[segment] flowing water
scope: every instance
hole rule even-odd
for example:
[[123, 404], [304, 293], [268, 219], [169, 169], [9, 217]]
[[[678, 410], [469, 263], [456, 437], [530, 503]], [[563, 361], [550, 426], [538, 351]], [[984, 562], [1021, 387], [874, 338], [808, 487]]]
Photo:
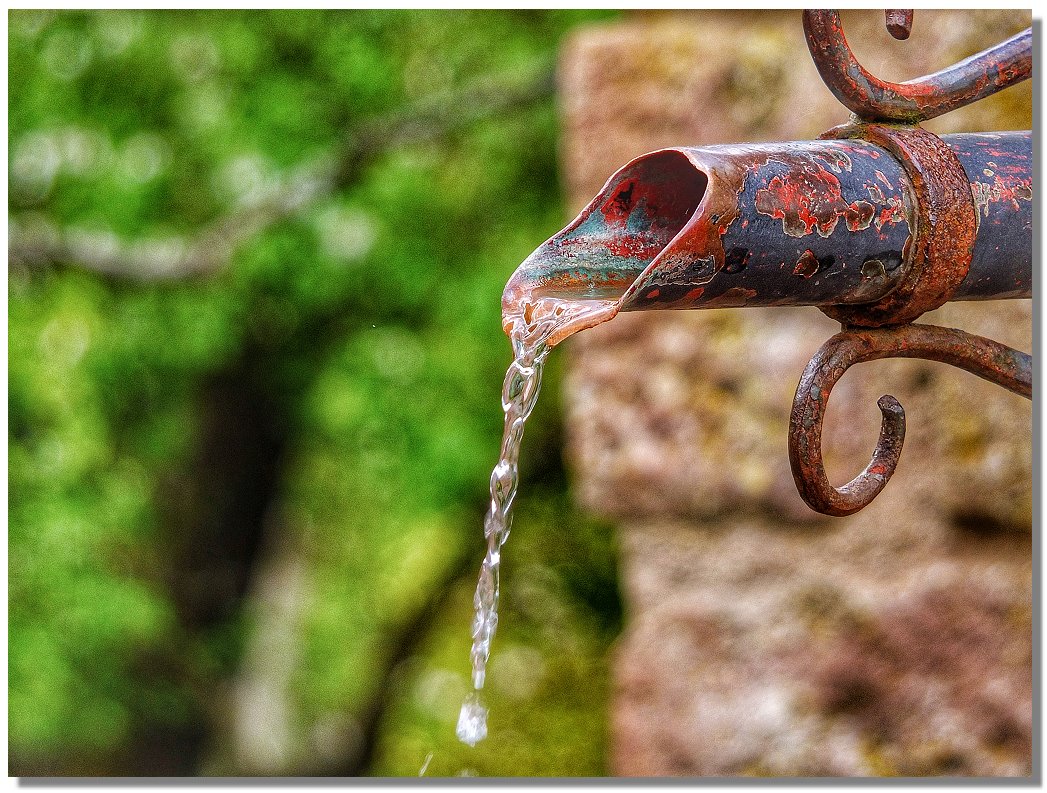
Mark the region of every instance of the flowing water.
[[498, 621], [499, 575], [502, 547], [509, 535], [512, 504], [517, 491], [519, 454], [526, 421], [535, 406], [540, 388], [544, 361], [552, 347], [576, 331], [589, 327], [613, 315], [615, 308], [614, 300], [596, 300], [580, 301], [546, 297], [524, 303], [503, 312], [503, 323], [512, 343], [514, 359], [506, 374], [502, 391], [502, 407], [505, 418], [500, 454], [490, 479], [490, 505], [484, 521], [484, 531], [487, 545], [474, 598], [475, 615], [472, 626], [472, 644], [471, 657], [473, 690], [462, 706], [456, 731], [459, 739], [471, 747], [487, 736], [487, 710], [480, 695], [485, 683], [487, 663]]

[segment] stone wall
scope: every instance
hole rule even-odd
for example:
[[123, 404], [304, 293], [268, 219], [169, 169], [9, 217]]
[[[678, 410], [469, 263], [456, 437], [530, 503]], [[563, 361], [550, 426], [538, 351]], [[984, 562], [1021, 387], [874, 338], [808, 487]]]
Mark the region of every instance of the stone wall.
[[[873, 505], [851, 518], [829, 519], [810, 512], [795, 493], [786, 453], [788, 414], [797, 380], [808, 358], [839, 327], [815, 309], [742, 309], [628, 314], [568, 341], [568, 452], [579, 499], [618, 525], [627, 626], [617, 650], [612, 769], [621, 775], [1028, 775], [1031, 771], [1031, 409], [1028, 401], [943, 364], [901, 360], [865, 363], [847, 375], [832, 394], [824, 443], [829, 475], [838, 484], [862, 470], [874, 445], [880, 418], [874, 402], [883, 392], [895, 394], [907, 409], [909, 433], [896, 476]], [[586, 29], [567, 43], [561, 62], [564, 173], [572, 207], [583, 207], [612, 172], [638, 153], [669, 145], [811, 138], [848, 117], [818, 79], [803, 41], [799, 12], [669, 12], [633, 15], [622, 23]], [[939, 69], [1029, 25], [1028, 12], [918, 12], [909, 42], [889, 39], [880, 13], [844, 13], [845, 28], [859, 58], [878, 76], [897, 80]], [[1031, 349], [1031, 301], [948, 305], [925, 318]], [[937, 132], [1030, 128], [1031, 89], [1028, 83], [926, 125]]]

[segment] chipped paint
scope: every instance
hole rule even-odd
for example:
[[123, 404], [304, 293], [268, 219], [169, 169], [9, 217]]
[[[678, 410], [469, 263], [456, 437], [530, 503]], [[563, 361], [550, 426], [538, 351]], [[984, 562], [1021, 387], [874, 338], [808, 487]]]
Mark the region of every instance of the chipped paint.
[[1020, 209], [1019, 201], [1032, 201], [1031, 177], [1017, 182], [1009, 182], [996, 175], [992, 184], [976, 181], [971, 184], [972, 193], [980, 217], [988, 217], [990, 206], [993, 202], [1007, 201], [1016, 210]]
[[813, 277], [817, 272], [819, 268], [819, 263], [817, 258], [811, 250], [807, 248], [797, 261], [793, 271], [793, 275], [809, 278]]
[[905, 221], [905, 207], [903, 202], [900, 198], [892, 197], [886, 200], [886, 205], [880, 211], [874, 222], [877, 229], [879, 230], [888, 224], [899, 223]]
[[849, 231], [856, 231], [868, 228], [876, 213], [875, 207], [867, 201], [859, 200], [849, 203], [843, 199], [840, 182], [834, 174], [808, 161], [798, 161], [784, 177], [775, 176], [766, 187], [757, 192], [755, 205], [757, 212], [781, 220], [784, 233], [793, 237], [802, 237], [815, 232], [826, 238], [832, 234], [842, 217]]
[[831, 170], [838, 174], [844, 171], [850, 172], [852, 169], [852, 161], [846, 152], [840, 149], [828, 149], [823, 152], [819, 152], [816, 156], [827, 164]]
[[[506, 302], [527, 294], [615, 301], [618, 310], [681, 309], [734, 305], [850, 305], [874, 303], [894, 291], [904, 279], [913, 250], [914, 188], [898, 162], [881, 147], [852, 139], [661, 150], [638, 158], [613, 176], [580, 216], [531, 255], [506, 287]], [[989, 218], [978, 237], [978, 267], [960, 287], [964, 299], [1029, 296], [1029, 253], [1013, 252], [1031, 232], [1025, 231], [1031, 191], [1011, 190], [1023, 210], [1016, 214], [1005, 192], [971, 186], [990, 160], [999, 166], [993, 171], [1013, 187], [1030, 176], [1030, 134], [1006, 133], [989, 140], [979, 135], [945, 136], [973, 175], [963, 182], [974, 208], [973, 190], [981, 191], [980, 215], [989, 207]], [[991, 253], [1002, 245], [1010, 246], [1005, 276]], [[752, 290], [753, 294], [729, 291], [736, 288]], [[1004, 154], [989, 155], [988, 145]]]

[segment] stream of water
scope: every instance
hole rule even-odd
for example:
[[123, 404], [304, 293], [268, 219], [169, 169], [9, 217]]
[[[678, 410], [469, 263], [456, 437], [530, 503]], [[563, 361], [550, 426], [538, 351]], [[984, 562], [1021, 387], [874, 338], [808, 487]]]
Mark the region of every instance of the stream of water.
[[490, 483], [490, 505], [484, 521], [484, 530], [487, 546], [474, 597], [471, 658], [473, 690], [461, 707], [456, 733], [461, 741], [472, 746], [487, 736], [487, 710], [481, 694], [486, 678], [486, 668], [498, 622], [499, 576], [502, 548], [509, 535], [513, 503], [518, 487], [518, 461], [526, 421], [537, 402], [545, 359], [552, 347], [574, 332], [594, 324], [613, 312], [614, 300], [579, 301], [545, 297], [504, 312], [503, 323], [512, 343], [514, 359], [505, 376], [501, 400], [504, 417], [504, 427], [499, 459], [492, 472]]

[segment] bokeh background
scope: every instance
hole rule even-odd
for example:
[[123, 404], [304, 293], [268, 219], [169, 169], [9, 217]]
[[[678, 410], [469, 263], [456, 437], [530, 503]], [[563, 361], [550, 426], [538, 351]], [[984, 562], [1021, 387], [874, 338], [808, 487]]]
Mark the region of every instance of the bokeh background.
[[498, 394], [510, 351], [499, 324], [500, 290], [519, 260], [563, 223], [553, 76], [556, 47], [573, 26], [615, 15], [585, 11], [73, 12], [9, 12], [9, 684], [11, 774], [419, 774], [604, 774], [608, 647], [621, 625], [611, 531], [571, 507], [560, 451], [560, 361], [555, 356], [525, 446], [521, 497], [505, 564], [502, 618], [490, 676], [491, 737], [473, 750], [455, 741], [454, 724], [467, 684], [471, 594], [482, 553], [482, 515], [501, 428]]

